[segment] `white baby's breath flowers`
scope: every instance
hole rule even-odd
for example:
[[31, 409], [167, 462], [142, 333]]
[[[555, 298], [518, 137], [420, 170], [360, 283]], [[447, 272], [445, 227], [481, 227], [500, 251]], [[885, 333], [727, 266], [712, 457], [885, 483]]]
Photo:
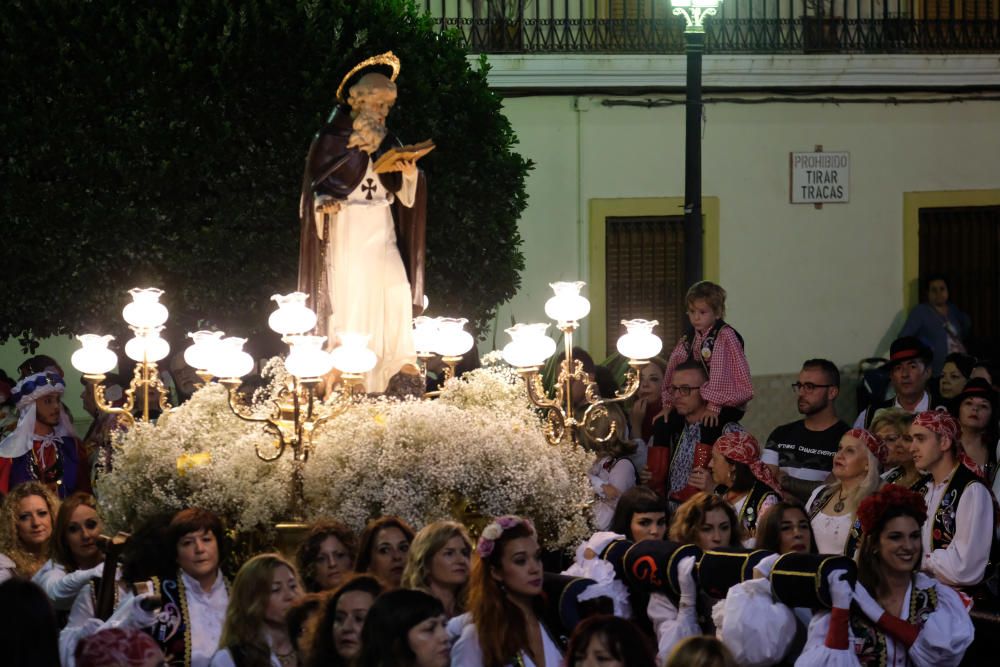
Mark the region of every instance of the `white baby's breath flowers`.
[[[514, 513], [533, 519], [542, 542], [549, 547], [564, 547], [587, 537], [592, 533], [587, 505], [590, 495], [585, 476], [593, 458], [578, 447], [549, 445], [516, 373], [503, 363], [493, 364], [447, 382], [436, 401], [366, 399], [320, 426], [313, 436], [313, 450], [304, 468], [305, 510], [308, 518], [333, 515], [359, 531], [370, 518], [383, 514], [399, 515], [417, 527], [452, 515], [460, 501], [469, 501], [482, 518]], [[121, 436], [115, 446], [113, 470], [97, 482], [105, 518], [114, 529], [127, 527], [157, 512], [199, 506], [218, 512], [239, 532], [263, 531], [286, 517], [290, 499], [291, 451], [272, 464], [258, 460], [253, 447], [273, 453], [275, 437], [260, 425], [243, 421], [229, 411], [225, 388], [210, 384], [178, 409], [163, 416], [155, 426], [140, 424]], [[254, 395], [255, 410], [265, 411], [273, 394], [289, 380], [279, 360], [267, 364], [268, 386]]]

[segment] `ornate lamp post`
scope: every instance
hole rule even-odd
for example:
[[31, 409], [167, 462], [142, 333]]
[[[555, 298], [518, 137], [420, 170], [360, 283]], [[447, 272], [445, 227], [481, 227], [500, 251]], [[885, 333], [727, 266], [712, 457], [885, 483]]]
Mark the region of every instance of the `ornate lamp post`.
[[[506, 330], [512, 340], [503, 350], [504, 359], [516, 368], [526, 383], [529, 397], [533, 404], [546, 411], [545, 435], [551, 445], [566, 441], [579, 445], [578, 430], [584, 427], [596, 441], [605, 442], [615, 435], [616, 427], [613, 421], [605, 434], [597, 434], [596, 427], [599, 419], [607, 415], [606, 405], [627, 400], [638, 389], [640, 369], [661, 350], [662, 343], [651, 331], [658, 322], [641, 320], [623, 321], [629, 331], [618, 342], [617, 348], [629, 361], [630, 369], [626, 377], [625, 387], [609, 400], [599, 397], [596, 384], [583, 369], [581, 361], [573, 359], [573, 334], [579, 326], [579, 321], [589, 313], [591, 303], [579, 293], [585, 282], [560, 282], [551, 284], [555, 294], [545, 305], [546, 314], [557, 322], [557, 326], [564, 335], [565, 353], [552, 399], [546, 395], [538, 369], [556, 350], [556, 343], [545, 334], [549, 324], [518, 324]], [[576, 418], [572, 387], [577, 382], [584, 386], [586, 407], [580, 420]]]
[[703, 24], [705, 19], [716, 14], [722, 0], [671, 0], [674, 15], [683, 16], [686, 22], [685, 35], [685, 50], [687, 62], [686, 83], [685, 197], [684, 210], [685, 219], [684, 226], [686, 242], [685, 251], [686, 282], [691, 283], [701, 279], [703, 274], [703, 261], [702, 257], [703, 231], [701, 197], [701, 162], [702, 78], [702, 56], [704, 51], [705, 37]]

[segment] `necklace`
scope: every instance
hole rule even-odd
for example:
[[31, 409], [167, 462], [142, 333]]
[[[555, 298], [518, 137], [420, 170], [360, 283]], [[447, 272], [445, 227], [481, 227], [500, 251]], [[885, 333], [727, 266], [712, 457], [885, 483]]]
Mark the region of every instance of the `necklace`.
[[835, 513], [841, 513], [845, 508], [845, 497], [842, 492], [841, 488], [838, 492], [838, 499], [833, 508]]

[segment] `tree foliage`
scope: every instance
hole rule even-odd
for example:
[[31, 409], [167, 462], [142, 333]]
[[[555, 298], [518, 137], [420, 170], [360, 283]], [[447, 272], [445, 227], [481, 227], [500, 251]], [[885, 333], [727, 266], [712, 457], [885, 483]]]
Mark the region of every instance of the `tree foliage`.
[[0, 104], [0, 130], [5, 142], [0, 169], [5, 277], [0, 299], [0, 342], [16, 335], [25, 343], [37, 338], [92, 329], [117, 333], [128, 287], [154, 285], [166, 289], [171, 331], [189, 331], [202, 319], [243, 336], [265, 329], [271, 293], [291, 291], [296, 281], [299, 195], [305, 154], [312, 136], [333, 108], [335, 89], [349, 66], [366, 56], [392, 49], [402, 60], [398, 99], [388, 126], [407, 142], [433, 138], [439, 149], [420, 162], [429, 178], [427, 289], [434, 313], [462, 315], [483, 331], [499, 305], [516, 292], [523, 263], [516, 221], [525, 204], [524, 178], [531, 165], [512, 150], [516, 140], [497, 96], [487, 89], [486, 68], [472, 70], [457, 34], [435, 34], [429, 19], [404, 0], [85, 0], [8, 0], [0, 10], [0, 78], [7, 96]]

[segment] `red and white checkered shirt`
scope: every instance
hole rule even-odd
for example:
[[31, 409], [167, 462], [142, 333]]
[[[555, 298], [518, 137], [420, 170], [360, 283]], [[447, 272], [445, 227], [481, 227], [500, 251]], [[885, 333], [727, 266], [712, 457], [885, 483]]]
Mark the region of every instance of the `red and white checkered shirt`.
[[[708, 403], [707, 410], [717, 415], [723, 406], [741, 408], [753, 397], [753, 391], [749, 366], [742, 346], [733, 329], [728, 325], [722, 327], [717, 334], [710, 359], [706, 362], [709, 368], [709, 379], [700, 389], [701, 396]], [[688, 349], [681, 340], [677, 344], [670, 355], [661, 391], [664, 408], [672, 405], [672, 398], [667, 390], [671, 386], [673, 373], [677, 365], [688, 359]], [[690, 346], [696, 358], [700, 357], [706, 332], [696, 332]]]

